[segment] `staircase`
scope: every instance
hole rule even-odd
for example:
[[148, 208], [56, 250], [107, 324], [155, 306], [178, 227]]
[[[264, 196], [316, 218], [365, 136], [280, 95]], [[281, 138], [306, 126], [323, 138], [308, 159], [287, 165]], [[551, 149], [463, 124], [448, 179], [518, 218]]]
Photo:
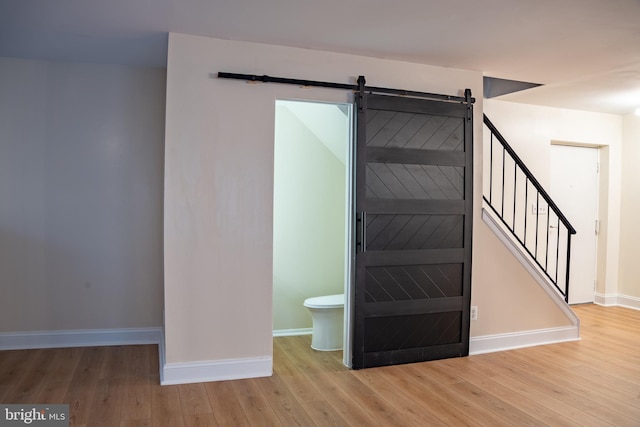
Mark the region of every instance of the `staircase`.
[[567, 219], [538, 181], [485, 114], [484, 119], [485, 144], [489, 144], [489, 170], [485, 173], [483, 219], [529, 272], [555, 300], [561, 298], [559, 306], [572, 317], [576, 317], [568, 306], [571, 245], [571, 238], [576, 232]]

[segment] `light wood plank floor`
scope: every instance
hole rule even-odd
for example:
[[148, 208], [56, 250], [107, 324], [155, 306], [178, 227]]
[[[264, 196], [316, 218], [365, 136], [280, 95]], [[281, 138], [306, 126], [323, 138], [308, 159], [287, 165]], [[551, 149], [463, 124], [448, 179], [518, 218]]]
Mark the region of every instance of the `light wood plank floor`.
[[157, 346], [130, 346], [12, 351], [0, 352], [0, 403], [70, 403], [72, 426], [251, 426], [292, 425], [413, 426], [503, 425], [598, 426], [640, 426], [640, 311], [587, 305], [574, 308], [582, 320], [582, 341], [423, 363], [354, 371], [348, 370], [341, 365], [341, 352], [314, 352], [309, 348], [310, 336], [274, 339], [274, 376], [266, 378], [159, 387]]

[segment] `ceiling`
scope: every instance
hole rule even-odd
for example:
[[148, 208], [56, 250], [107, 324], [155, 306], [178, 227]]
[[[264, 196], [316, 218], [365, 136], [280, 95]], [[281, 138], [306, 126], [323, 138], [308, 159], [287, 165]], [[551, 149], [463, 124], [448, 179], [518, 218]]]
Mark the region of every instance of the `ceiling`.
[[166, 66], [167, 32], [173, 32], [325, 50], [481, 71], [487, 76], [544, 84], [539, 87], [499, 97], [510, 101], [617, 114], [628, 114], [640, 105], [640, 0], [324, 0], [320, 1], [302, 0], [0, 0], [0, 56], [150, 66]]

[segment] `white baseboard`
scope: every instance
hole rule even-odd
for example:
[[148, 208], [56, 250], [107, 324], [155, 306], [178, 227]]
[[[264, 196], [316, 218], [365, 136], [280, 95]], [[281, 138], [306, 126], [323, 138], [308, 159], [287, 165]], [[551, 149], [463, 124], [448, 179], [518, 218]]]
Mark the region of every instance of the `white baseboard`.
[[312, 333], [312, 328], [299, 328], [297, 329], [287, 329], [273, 330], [273, 337], [295, 336], [304, 335], [311, 335]]
[[606, 306], [616, 306], [617, 304], [617, 295], [615, 294], [606, 294], [596, 293], [594, 299], [594, 303], [599, 305]]
[[272, 376], [273, 357], [260, 357], [185, 363], [165, 363], [161, 364], [161, 385], [168, 385], [192, 383], [229, 380]]
[[470, 338], [470, 349], [469, 354], [474, 355], [515, 349], [570, 341], [576, 341], [580, 339], [579, 334], [579, 326], [569, 326], [565, 327], [544, 329], [520, 332], [474, 337]]
[[640, 298], [636, 297], [619, 294], [618, 295], [618, 305], [624, 307], [640, 310]]
[[45, 348], [82, 347], [93, 346], [131, 345], [148, 344], [160, 344], [163, 328], [155, 327], [153, 328], [134, 328], [112, 329], [80, 330], [45, 331], [23, 332], [0, 333], [0, 350], [11, 350]]
[[599, 305], [606, 306], [620, 306], [637, 310], [640, 310], [640, 298], [621, 294], [604, 294], [596, 293], [594, 302]]

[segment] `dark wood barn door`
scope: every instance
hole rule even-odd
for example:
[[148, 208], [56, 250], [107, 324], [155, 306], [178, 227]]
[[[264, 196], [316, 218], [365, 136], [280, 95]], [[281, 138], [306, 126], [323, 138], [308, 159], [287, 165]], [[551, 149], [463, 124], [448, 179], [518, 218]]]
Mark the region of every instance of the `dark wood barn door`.
[[355, 369], [468, 355], [471, 276], [472, 192], [472, 104], [367, 94], [357, 101], [355, 182], [356, 190], [356, 267], [354, 317], [353, 365]]

